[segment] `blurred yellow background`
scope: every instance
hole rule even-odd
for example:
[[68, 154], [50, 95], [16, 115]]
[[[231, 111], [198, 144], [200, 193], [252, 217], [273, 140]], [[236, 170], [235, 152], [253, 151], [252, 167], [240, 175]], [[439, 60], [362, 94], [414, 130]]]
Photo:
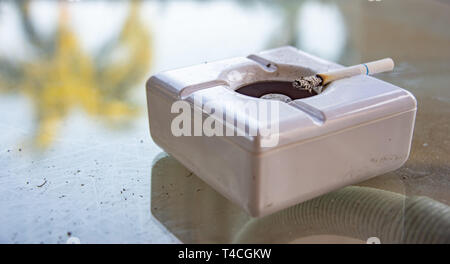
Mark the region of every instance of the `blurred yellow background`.
[[[58, 18], [56, 29], [50, 36], [44, 36], [37, 32], [30, 15], [31, 1], [17, 1], [12, 3], [19, 14], [21, 21], [19, 30], [24, 32], [31, 52], [36, 55], [32, 59], [22, 60], [15, 59], [9, 60], [4, 59], [0, 61], [2, 65], [0, 88], [4, 91], [19, 92], [29, 97], [32, 101], [37, 121], [35, 142], [38, 147], [46, 147], [51, 143], [53, 138], [58, 132], [58, 124], [75, 107], [80, 107], [89, 115], [95, 115], [111, 121], [129, 118], [136, 114], [137, 108], [128, 98], [128, 91], [145, 78], [151, 63], [152, 46], [149, 32], [143, 23], [139, 12], [140, 3], [136, 1], [131, 3], [124, 23], [117, 37], [104, 44], [105, 51], [99, 54], [90, 54], [80, 46], [79, 40], [70, 25], [71, 18], [68, 8], [69, 2], [52, 3], [57, 7]], [[122, 59], [113, 61], [113, 56], [119, 53]]]

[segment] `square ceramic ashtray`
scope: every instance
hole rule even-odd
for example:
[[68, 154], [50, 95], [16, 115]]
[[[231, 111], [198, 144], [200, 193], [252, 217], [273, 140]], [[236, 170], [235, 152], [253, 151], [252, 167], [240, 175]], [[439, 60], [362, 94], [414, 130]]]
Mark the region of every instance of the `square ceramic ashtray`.
[[[267, 215], [342, 187], [360, 182], [401, 167], [408, 158], [412, 139], [417, 104], [413, 95], [406, 90], [375, 78], [361, 75], [332, 82], [318, 95], [292, 88], [292, 81], [299, 77], [341, 68], [342, 66], [313, 56], [291, 47], [284, 47], [250, 55], [163, 72], [152, 76], [146, 84], [150, 132], [153, 140], [162, 148], [217, 191], [244, 209], [252, 216]], [[266, 99], [268, 94], [281, 96], [280, 100]]]

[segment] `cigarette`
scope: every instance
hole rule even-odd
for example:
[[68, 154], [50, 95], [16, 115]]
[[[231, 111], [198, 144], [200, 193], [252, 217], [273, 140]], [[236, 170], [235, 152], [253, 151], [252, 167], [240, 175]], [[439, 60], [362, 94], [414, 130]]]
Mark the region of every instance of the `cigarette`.
[[323, 90], [323, 86], [333, 81], [358, 75], [371, 75], [384, 72], [392, 71], [394, 67], [394, 61], [390, 58], [380, 60], [371, 62], [348, 67], [341, 69], [328, 72], [324, 73], [320, 73], [312, 76], [303, 77], [296, 79], [293, 83], [293, 88], [301, 90], [306, 90], [310, 92], [314, 91], [319, 95]]

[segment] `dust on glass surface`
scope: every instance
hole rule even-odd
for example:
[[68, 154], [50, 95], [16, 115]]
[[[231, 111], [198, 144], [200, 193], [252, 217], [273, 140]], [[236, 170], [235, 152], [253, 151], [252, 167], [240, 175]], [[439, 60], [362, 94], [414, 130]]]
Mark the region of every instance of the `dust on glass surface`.
[[[420, 196], [430, 199], [447, 213], [450, 202], [450, 138], [449, 134], [450, 104], [450, 33], [448, 29], [450, 5], [443, 1], [409, 0], [395, 1], [234, 1], [1, 1], [0, 7], [0, 130], [0, 243], [65, 243], [72, 238], [82, 243], [207, 242], [340, 242], [364, 242], [370, 237], [381, 237], [381, 241], [402, 242], [404, 238], [373, 230], [362, 221], [357, 232], [337, 228], [325, 221], [330, 215], [320, 207], [322, 202], [367, 191], [375, 197], [382, 192], [394, 201], [405, 203]], [[389, 57], [396, 61], [396, 71], [377, 77], [411, 91], [418, 99], [418, 111], [410, 159], [401, 169], [353, 186], [261, 219], [252, 219], [169, 156], [152, 141], [149, 134], [144, 85], [147, 78], [156, 72], [230, 57], [240, 56], [283, 45], [291, 45], [318, 56], [347, 65]], [[288, 214], [304, 214], [305, 218], [293, 220], [284, 217]], [[398, 214], [399, 230], [408, 220], [404, 215]]]

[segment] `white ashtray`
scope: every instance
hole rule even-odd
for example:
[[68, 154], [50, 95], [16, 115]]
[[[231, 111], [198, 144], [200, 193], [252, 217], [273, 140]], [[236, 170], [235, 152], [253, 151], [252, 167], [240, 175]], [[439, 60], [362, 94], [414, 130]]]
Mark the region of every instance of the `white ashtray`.
[[[417, 103], [413, 95], [404, 89], [369, 76], [357, 76], [333, 82], [319, 95], [312, 96], [305, 91], [299, 91], [292, 88], [290, 82], [299, 77], [343, 67], [302, 52], [292, 47], [283, 47], [247, 56], [193, 66], [159, 73], [150, 78], [146, 86], [151, 137], [158, 145], [220, 193], [246, 210], [251, 216], [261, 216], [269, 214], [345, 186], [357, 183], [401, 167], [408, 158], [412, 139]], [[282, 102], [259, 98], [268, 93], [281, 95]], [[223, 125], [223, 135], [210, 130], [204, 128], [216, 128]], [[194, 131], [198, 120], [200, 120], [200, 130]], [[269, 115], [270, 119], [260, 118]]]

